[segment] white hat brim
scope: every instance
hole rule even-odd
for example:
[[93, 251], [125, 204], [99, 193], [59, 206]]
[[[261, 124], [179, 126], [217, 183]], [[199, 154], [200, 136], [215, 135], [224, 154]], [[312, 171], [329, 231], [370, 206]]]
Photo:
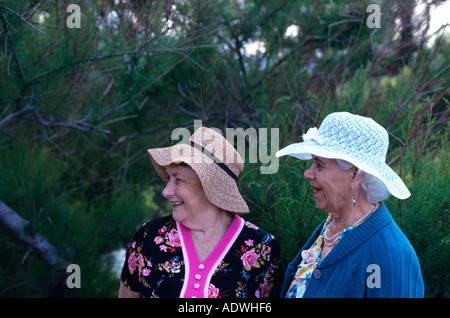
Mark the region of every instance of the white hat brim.
[[350, 155], [329, 150], [325, 147], [314, 141], [304, 141], [306, 142], [294, 143], [283, 148], [276, 153], [276, 157], [279, 157], [287, 155], [292, 156], [301, 160], [311, 160], [313, 155], [330, 159], [340, 159], [349, 162], [365, 172], [370, 174], [381, 180], [385, 185], [390, 193], [394, 196], [400, 199], [407, 199], [411, 195], [408, 189], [400, 177], [384, 162], [383, 162], [369, 158], [358, 159]]

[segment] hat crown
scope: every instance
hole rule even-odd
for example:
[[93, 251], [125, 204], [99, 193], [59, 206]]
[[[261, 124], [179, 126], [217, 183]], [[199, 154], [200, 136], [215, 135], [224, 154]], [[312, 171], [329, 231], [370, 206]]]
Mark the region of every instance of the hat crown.
[[222, 134], [218, 132], [213, 129], [202, 126], [196, 130], [189, 140], [190, 140], [201, 146], [218, 159], [224, 163], [229, 167], [236, 176], [243, 170], [244, 164], [241, 156], [231, 144], [224, 138]]
[[389, 143], [388, 135], [386, 130], [372, 119], [365, 117], [344, 112], [339, 112], [328, 115], [323, 121], [318, 131], [319, 136], [323, 139], [325, 146], [334, 150], [340, 153], [347, 154], [358, 159], [366, 158], [369, 156], [378, 161], [385, 161]]

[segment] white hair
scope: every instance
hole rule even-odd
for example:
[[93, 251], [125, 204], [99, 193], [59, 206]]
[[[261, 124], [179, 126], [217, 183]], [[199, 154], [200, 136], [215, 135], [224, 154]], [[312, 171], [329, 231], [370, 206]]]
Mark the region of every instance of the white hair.
[[[372, 203], [380, 202], [389, 198], [390, 193], [385, 185], [381, 180], [374, 176], [366, 172], [363, 172], [366, 174], [360, 184], [363, 190], [366, 194], [367, 200]], [[344, 160], [336, 159], [339, 165], [345, 170], [351, 169], [354, 165]], [[355, 176], [359, 176], [363, 171], [359, 167]]]

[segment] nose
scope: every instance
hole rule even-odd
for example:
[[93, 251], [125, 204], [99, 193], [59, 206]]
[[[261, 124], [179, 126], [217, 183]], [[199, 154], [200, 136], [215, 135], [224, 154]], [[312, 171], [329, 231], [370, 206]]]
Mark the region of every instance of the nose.
[[312, 180], [314, 176], [314, 175], [311, 168], [310, 168], [304, 172], [304, 178], [310, 180]]
[[162, 192], [162, 195], [166, 198], [168, 198], [174, 195], [175, 195], [174, 184], [175, 183], [170, 180], [169, 180], [166, 185]]

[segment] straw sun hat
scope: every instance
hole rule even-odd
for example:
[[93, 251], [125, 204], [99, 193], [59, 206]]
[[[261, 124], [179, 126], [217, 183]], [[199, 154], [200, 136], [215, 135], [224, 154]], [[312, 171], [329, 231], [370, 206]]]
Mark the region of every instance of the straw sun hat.
[[344, 112], [330, 113], [323, 121], [319, 129], [315, 128], [310, 128], [307, 133], [302, 136], [304, 141], [299, 143], [292, 144], [282, 149], [276, 153], [277, 157], [288, 155], [304, 160], [312, 159], [312, 155], [326, 158], [341, 159], [349, 162], [365, 172], [374, 176], [383, 182], [391, 194], [400, 199], [407, 199], [411, 194], [401, 179], [386, 163], [386, 156], [389, 143], [388, 134], [386, 130], [372, 119], [365, 117]]
[[180, 142], [170, 147], [149, 149], [148, 150], [149, 157], [159, 176], [168, 183], [169, 177], [165, 170], [165, 166], [175, 163], [177, 164], [183, 162], [189, 165], [196, 173], [200, 180], [207, 198], [214, 205], [227, 211], [238, 213], [249, 213], [249, 208], [239, 192], [237, 184], [237, 178], [239, 174], [243, 169], [244, 165], [242, 158], [230, 143], [220, 134], [212, 129], [205, 127], [199, 127], [187, 142]]

